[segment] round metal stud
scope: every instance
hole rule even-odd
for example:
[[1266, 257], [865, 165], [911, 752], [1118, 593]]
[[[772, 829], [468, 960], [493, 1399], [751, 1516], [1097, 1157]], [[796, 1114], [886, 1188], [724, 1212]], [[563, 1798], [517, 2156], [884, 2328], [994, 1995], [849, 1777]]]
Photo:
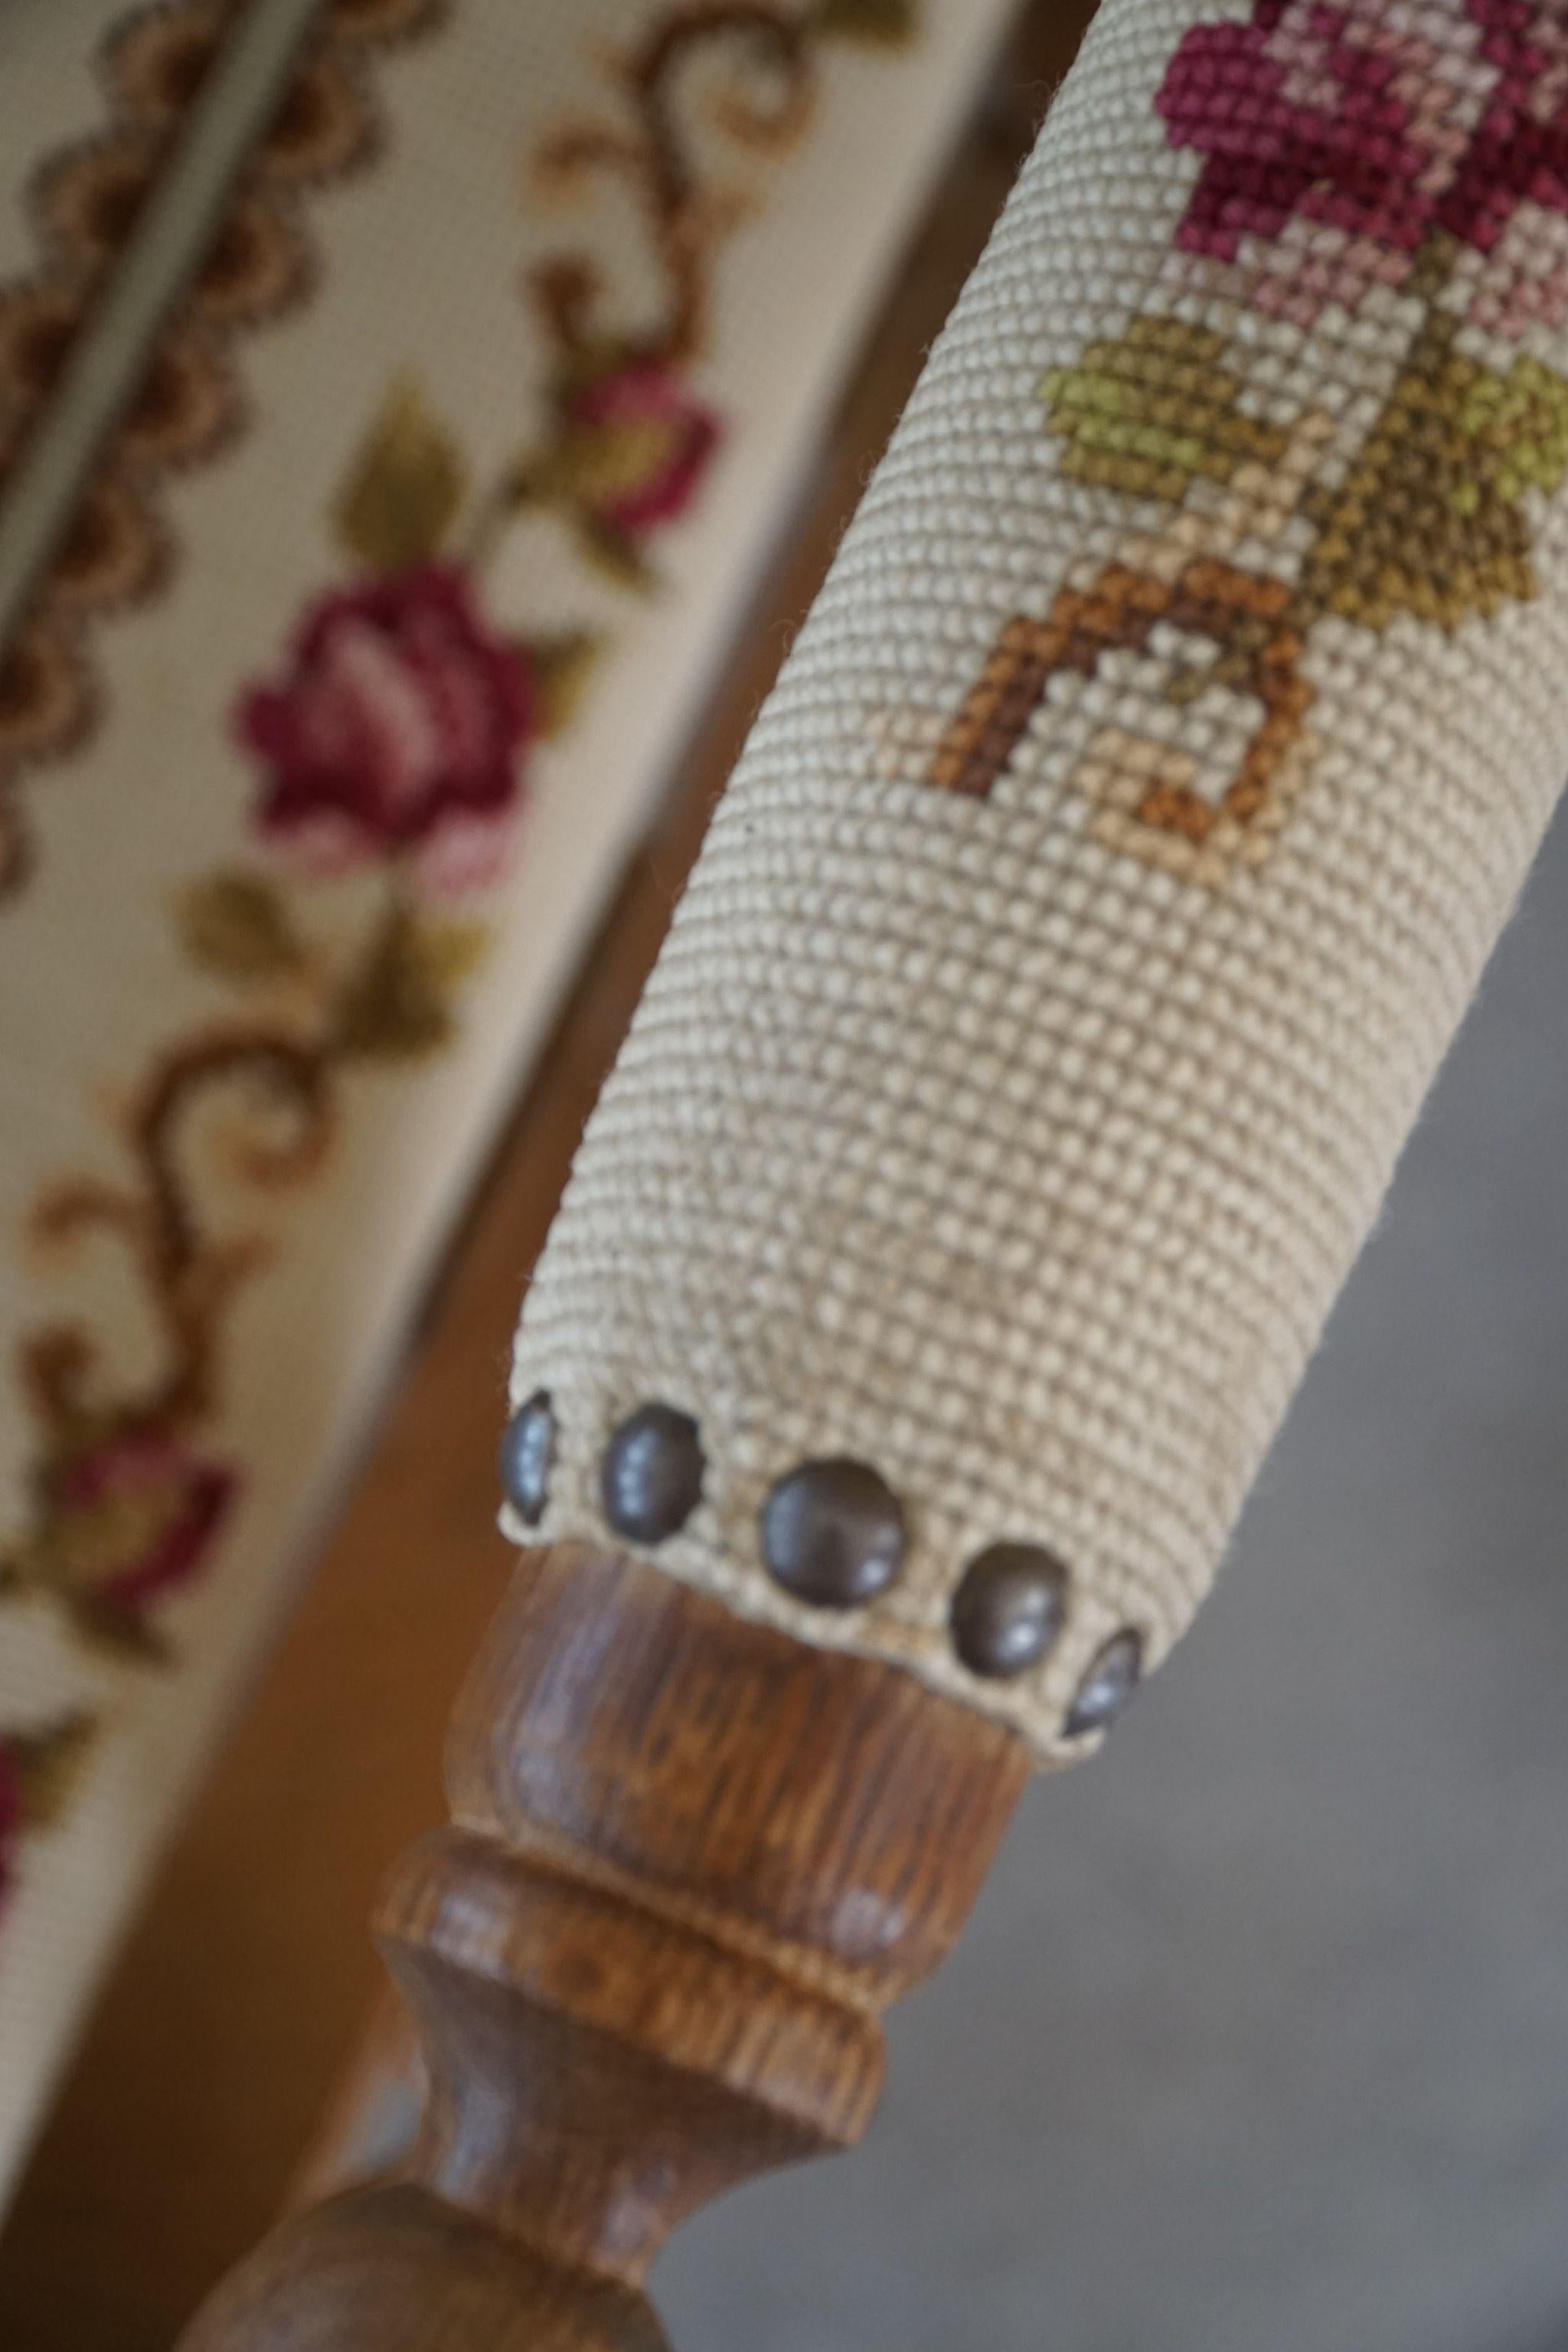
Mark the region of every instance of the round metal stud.
[[1045, 1548], [1019, 1542], [1000, 1542], [988, 1547], [972, 1560], [954, 1596], [950, 1619], [955, 1650], [961, 1661], [977, 1675], [1003, 1680], [1022, 1674], [1045, 1657], [1059, 1632], [1065, 1612], [1068, 1578], [1064, 1565]]
[[662, 1402], [641, 1406], [618, 1426], [609, 1441], [602, 1464], [601, 1488], [605, 1515], [615, 1531], [638, 1543], [657, 1544], [683, 1527], [700, 1497], [705, 1465], [697, 1423], [691, 1416]]
[[761, 1514], [762, 1551], [766, 1568], [775, 1581], [800, 1600], [826, 1608], [848, 1609], [868, 1603], [895, 1580], [903, 1564], [907, 1531], [900, 1504], [883, 1478], [869, 1465], [837, 1456], [807, 1462], [783, 1476], [769, 1492]]
[[1133, 1628], [1123, 1628], [1107, 1641], [1094, 1657], [1081, 1680], [1063, 1726], [1066, 1737], [1077, 1737], [1105, 1727], [1121, 1715], [1138, 1688], [1142, 1672], [1143, 1646], [1142, 1636]]
[[555, 1454], [557, 1425], [549, 1392], [542, 1389], [534, 1392], [508, 1422], [500, 1445], [500, 1472], [503, 1490], [521, 1520], [529, 1528], [539, 1524], [548, 1502], [550, 1478]]

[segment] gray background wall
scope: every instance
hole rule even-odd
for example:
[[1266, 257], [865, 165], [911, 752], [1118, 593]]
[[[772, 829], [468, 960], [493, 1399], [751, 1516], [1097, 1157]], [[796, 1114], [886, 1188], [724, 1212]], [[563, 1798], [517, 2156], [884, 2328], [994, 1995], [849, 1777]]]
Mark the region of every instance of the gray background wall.
[[892, 2019], [890, 2091], [863, 2150], [743, 2189], [682, 2232], [656, 2283], [679, 2352], [1555, 2352], [1568, 2342], [1568, 820], [1557, 826], [1249, 1510], [1215, 1597], [1097, 1762], [1034, 1787], [956, 1959]]

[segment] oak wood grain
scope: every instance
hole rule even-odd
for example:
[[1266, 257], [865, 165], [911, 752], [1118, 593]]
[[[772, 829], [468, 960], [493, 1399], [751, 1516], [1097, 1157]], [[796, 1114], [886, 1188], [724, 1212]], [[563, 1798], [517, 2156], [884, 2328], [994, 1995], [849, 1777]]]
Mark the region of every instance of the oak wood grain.
[[405, 2179], [350, 2195], [287, 2223], [218, 2290], [183, 2343], [192, 2352], [439, 2352], [460, 2343], [624, 2352], [662, 2342], [639, 2284], [671, 2229], [719, 2192], [765, 2168], [852, 2145], [868, 2122], [883, 2077], [879, 2011], [936, 1967], [955, 1939], [1031, 1767], [1017, 1737], [884, 1664], [815, 1649], [738, 1618], [647, 1566], [568, 1545], [535, 1556], [520, 1572], [458, 1708], [447, 1777], [455, 1823], [418, 1843], [396, 1865], [377, 1908], [378, 1939], [419, 2028], [427, 2083], [423, 2125]]

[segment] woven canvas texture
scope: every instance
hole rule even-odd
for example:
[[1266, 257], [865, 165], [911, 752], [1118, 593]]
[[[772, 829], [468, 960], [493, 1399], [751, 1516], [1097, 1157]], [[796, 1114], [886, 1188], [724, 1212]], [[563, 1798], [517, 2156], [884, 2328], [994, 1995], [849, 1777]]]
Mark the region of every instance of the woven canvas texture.
[[[1266, 0], [1226, 10], [1174, 0], [1108, 0], [750, 739], [585, 1144], [523, 1310], [512, 1396], [550, 1391], [560, 1426], [545, 1535], [604, 1535], [598, 1469], [607, 1433], [646, 1399], [695, 1416], [707, 1464], [699, 1507], [651, 1556], [672, 1573], [797, 1636], [890, 1660], [1023, 1730], [1046, 1759], [1083, 1752], [1063, 1725], [1089, 1662], [1125, 1628], [1156, 1664], [1188, 1622], [1529, 862], [1568, 759], [1568, 40], [1558, 8], [1495, 0]], [[836, 1612], [794, 1601], [761, 1564], [758, 1512], [772, 1482], [802, 1460], [841, 1454], [874, 1465], [902, 1502], [910, 1535], [903, 1571], [869, 1606]], [[998, 1539], [1046, 1545], [1070, 1571], [1065, 1626], [1043, 1661], [1011, 1680], [979, 1680], [954, 1655], [948, 1608], [967, 1561]]]

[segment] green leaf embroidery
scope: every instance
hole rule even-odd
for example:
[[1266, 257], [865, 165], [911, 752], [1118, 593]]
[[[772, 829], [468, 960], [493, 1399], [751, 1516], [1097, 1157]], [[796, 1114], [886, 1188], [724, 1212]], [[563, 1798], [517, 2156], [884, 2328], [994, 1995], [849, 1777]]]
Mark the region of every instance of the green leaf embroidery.
[[176, 911], [179, 931], [187, 954], [203, 969], [234, 983], [246, 984], [300, 968], [305, 955], [281, 894], [268, 878], [240, 869], [214, 875], [187, 887], [179, 896]]
[[441, 994], [458, 986], [477, 969], [488, 951], [492, 937], [490, 927], [483, 922], [451, 919], [437, 922], [427, 919], [415, 925], [412, 945], [433, 987]]
[[176, 1654], [169, 1638], [146, 1609], [123, 1605], [89, 1592], [73, 1592], [64, 1596], [68, 1616], [77, 1634], [87, 1647], [101, 1652], [109, 1657], [150, 1667], [166, 1667], [174, 1664]]
[[647, 594], [658, 585], [658, 575], [632, 538], [599, 518], [584, 511], [577, 517], [578, 536], [583, 553], [595, 568], [616, 586]]
[[[1553, 494], [1568, 474], [1568, 383], [1535, 358], [1524, 356], [1515, 362], [1505, 378], [1488, 369], [1480, 368], [1460, 407], [1459, 428], [1478, 446], [1479, 471], [1489, 471], [1500, 497], [1514, 500], [1529, 488]], [[1462, 497], [1474, 498], [1468, 485], [1463, 485]], [[1473, 511], [1473, 506], [1461, 505], [1460, 511]]]
[[19, 1790], [24, 1825], [30, 1831], [50, 1826], [62, 1816], [76, 1790], [99, 1727], [88, 1713], [76, 1711], [35, 1732], [6, 1734], [4, 1742], [8, 1762]]
[[339, 998], [334, 1026], [335, 1045], [344, 1055], [393, 1060], [422, 1058], [442, 1048], [454, 1034], [449, 994], [479, 961], [489, 940], [486, 926], [468, 923], [422, 921], [411, 908], [400, 901], [382, 923], [362, 961], [351, 971]]
[[842, 38], [877, 47], [895, 47], [904, 46], [913, 37], [919, 18], [916, 0], [816, 0], [808, 20], [812, 30], [824, 37]]
[[538, 691], [540, 732], [547, 739], [559, 735], [570, 723], [580, 704], [600, 651], [600, 638], [587, 632], [573, 632], [552, 636], [530, 638], [521, 649]]
[[468, 471], [457, 437], [410, 375], [395, 381], [354, 457], [332, 510], [339, 541], [356, 560], [376, 571], [397, 571], [428, 559], [436, 552], [467, 493]]
[[1302, 507], [1321, 530], [1304, 571], [1300, 607], [1304, 619], [1324, 610], [1379, 630], [1402, 611], [1450, 629], [1468, 614], [1490, 614], [1504, 599], [1528, 600], [1537, 593], [1530, 519], [1518, 502], [1527, 490], [1553, 491], [1568, 473], [1568, 384], [1534, 359], [1521, 358], [1502, 375], [1458, 348], [1459, 320], [1440, 310], [1430, 315], [1344, 483], [1330, 493], [1310, 493]]
[[1181, 320], [1152, 317], [1135, 319], [1122, 336], [1091, 344], [1077, 366], [1049, 370], [1039, 385], [1052, 431], [1068, 443], [1062, 470], [1079, 480], [1180, 503], [1199, 476], [1226, 483], [1245, 461], [1277, 464], [1288, 446], [1285, 428], [1241, 410], [1242, 380], [1220, 365], [1226, 346], [1221, 334]]

